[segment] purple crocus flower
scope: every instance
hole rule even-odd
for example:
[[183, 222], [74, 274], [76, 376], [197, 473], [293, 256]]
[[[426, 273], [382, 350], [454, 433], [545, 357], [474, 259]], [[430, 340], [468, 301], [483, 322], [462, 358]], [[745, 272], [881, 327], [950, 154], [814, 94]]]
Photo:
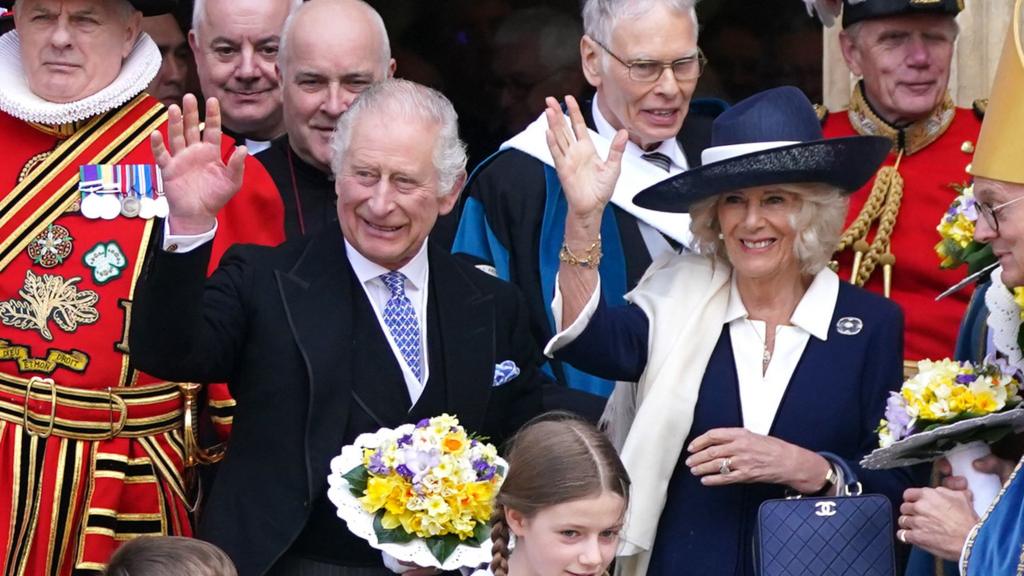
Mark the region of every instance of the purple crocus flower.
[[975, 381], [979, 377], [975, 374], [965, 374], [963, 373], [956, 376], [956, 382], [960, 384], [969, 384]]
[[416, 424], [416, 428], [426, 428], [429, 426], [430, 422], [429, 418], [425, 418], [421, 420]]
[[905, 437], [909, 434], [909, 427], [911, 423], [911, 418], [907, 413], [905, 401], [899, 393], [895, 392], [891, 392], [886, 404], [885, 417], [888, 423], [888, 428], [894, 441], [899, 440]]
[[368, 469], [371, 473], [379, 475], [384, 475], [388, 474], [389, 470], [388, 466], [385, 465], [383, 461], [383, 454], [379, 449], [373, 453], [370, 459]]
[[963, 198], [963, 204], [961, 210], [965, 218], [973, 222], [977, 221], [978, 217], [975, 199], [973, 197]]
[[406, 434], [402, 436], [397, 440], [397, 446], [400, 447], [410, 446], [412, 443], [412, 434]]
[[478, 480], [490, 480], [494, 475], [496, 471], [496, 467], [489, 464], [486, 460], [481, 459], [474, 462], [472, 467], [476, 472]]
[[394, 469], [398, 474], [404, 478], [409, 479], [413, 479], [414, 475], [413, 471], [408, 468], [405, 464], [400, 464]]

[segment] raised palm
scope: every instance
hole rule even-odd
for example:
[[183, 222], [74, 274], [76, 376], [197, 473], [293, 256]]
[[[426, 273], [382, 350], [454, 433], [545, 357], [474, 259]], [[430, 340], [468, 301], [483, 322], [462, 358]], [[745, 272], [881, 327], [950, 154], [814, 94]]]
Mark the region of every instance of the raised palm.
[[184, 98], [182, 109], [171, 105], [168, 123], [168, 144], [165, 148], [162, 135], [155, 131], [151, 138], [154, 157], [161, 171], [164, 192], [169, 206], [169, 223], [173, 234], [198, 234], [212, 229], [217, 214], [241, 187], [246, 151], [244, 147], [236, 148], [226, 164], [221, 158], [221, 122], [219, 104], [213, 97], [207, 103], [205, 129], [201, 131], [196, 98], [190, 94]]
[[613, 140], [607, 159], [602, 160], [595, 149], [578, 104], [573, 97], [567, 96], [566, 101], [571, 127], [566, 125], [562, 111], [554, 98], [547, 98], [547, 108], [545, 112], [548, 124], [547, 141], [570, 211], [578, 216], [589, 217], [599, 215], [610, 200], [620, 173], [622, 156], [627, 138], [627, 132], [620, 130]]

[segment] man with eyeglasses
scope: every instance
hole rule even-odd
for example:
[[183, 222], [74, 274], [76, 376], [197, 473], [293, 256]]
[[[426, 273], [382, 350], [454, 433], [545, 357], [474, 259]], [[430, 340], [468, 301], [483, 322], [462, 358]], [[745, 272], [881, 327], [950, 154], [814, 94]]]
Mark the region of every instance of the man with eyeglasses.
[[848, 110], [827, 115], [823, 130], [828, 138], [858, 134], [887, 136], [892, 142], [892, 154], [875, 179], [860, 193], [852, 195], [846, 228], [836, 254], [840, 277], [892, 298], [902, 307], [906, 316], [905, 357], [911, 367], [922, 358], [939, 358], [951, 356], [960, 320], [970, 297], [970, 290], [963, 290], [935, 303], [935, 297], [964, 276], [962, 271], [941, 269], [933, 248], [939, 240], [935, 227], [957, 193], [952, 186], [965, 184], [971, 178], [966, 172], [980, 127], [979, 114], [955, 107], [947, 88], [958, 25], [954, 19], [963, 6], [962, 0], [867, 0], [857, 3], [848, 0], [843, 9], [842, 53], [850, 69], [862, 78], [852, 92]]
[[[646, 186], [699, 163], [699, 153], [709, 141], [711, 114], [688, 114], [690, 101], [705, 61], [697, 45], [698, 24], [693, 0], [587, 0], [583, 8], [584, 35], [579, 46], [584, 77], [597, 90], [593, 101], [582, 105], [586, 120], [597, 141], [609, 142], [619, 128], [628, 131], [629, 139], [624, 156], [621, 194], [609, 204], [600, 246], [595, 246], [592, 254], [574, 256], [601, 260], [601, 287], [608, 302], [624, 303], [623, 295], [634, 286], [654, 258], [677, 249], [687, 240], [688, 218], [682, 214], [668, 224], [655, 222], [661, 229], [630, 212], [632, 195]], [[567, 205], [546, 147], [542, 116], [477, 168], [471, 178], [453, 251], [465, 255], [481, 268], [519, 285], [528, 300], [533, 335], [541, 348], [557, 329], [549, 308], [560, 258], [574, 257], [561, 249]], [[607, 396], [615, 384], [551, 360], [548, 367], [556, 378], [567, 386]]]

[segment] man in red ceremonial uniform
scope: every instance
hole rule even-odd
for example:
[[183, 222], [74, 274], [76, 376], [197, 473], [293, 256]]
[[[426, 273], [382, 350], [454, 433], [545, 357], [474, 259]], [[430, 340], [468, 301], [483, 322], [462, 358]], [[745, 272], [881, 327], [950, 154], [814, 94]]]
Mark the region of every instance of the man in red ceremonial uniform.
[[935, 297], [962, 278], [962, 272], [940, 269], [934, 247], [940, 240], [935, 228], [957, 192], [951, 185], [963, 185], [981, 122], [973, 111], [955, 108], [947, 89], [952, 53], [958, 30], [955, 17], [962, 7], [962, 0], [867, 0], [857, 3], [845, 1], [840, 41], [845, 60], [853, 72], [863, 78], [853, 90], [848, 111], [829, 114], [824, 123], [825, 136], [836, 137], [858, 134], [887, 136], [893, 143], [892, 154], [877, 176], [861, 193], [852, 195], [847, 225], [837, 256], [840, 277], [849, 280], [857, 267], [855, 283], [885, 294], [901, 305], [906, 316], [905, 359], [914, 360], [952, 356], [959, 323], [970, 297], [970, 290], [963, 290], [937, 303]]
[[[16, 30], [0, 37], [0, 239], [0, 576], [97, 574], [120, 542], [145, 534], [191, 534], [183, 475], [188, 437], [183, 433], [185, 399], [177, 383], [163, 382], [135, 369], [127, 347], [134, 286], [165, 202], [148, 140], [153, 130], [164, 130], [168, 111], [143, 91], [160, 67], [160, 51], [148, 36], [140, 33], [142, 17], [168, 12], [173, 0], [18, 0], [15, 9]], [[258, 163], [237, 158], [238, 170], [245, 164], [245, 187], [219, 221], [217, 256], [237, 241], [275, 243], [281, 239], [283, 213], [277, 191]]]

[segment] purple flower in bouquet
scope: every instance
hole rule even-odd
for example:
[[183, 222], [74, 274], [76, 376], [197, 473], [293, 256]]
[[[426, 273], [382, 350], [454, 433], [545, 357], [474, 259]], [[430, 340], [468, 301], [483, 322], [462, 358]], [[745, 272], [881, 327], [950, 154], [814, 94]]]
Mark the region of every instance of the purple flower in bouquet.
[[397, 447], [406, 447], [412, 445], [412, 434], [406, 434], [402, 436], [397, 440]]
[[389, 473], [389, 467], [384, 463], [383, 454], [379, 449], [371, 455], [369, 463], [367, 467], [371, 473], [379, 475], [385, 475]]
[[427, 428], [430, 424], [430, 419], [425, 418], [421, 420], [416, 424], [416, 428], [422, 429], [423, 428]]
[[969, 384], [973, 382], [977, 379], [977, 375], [972, 373], [968, 374], [969, 373], [959, 374], [956, 378], [956, 382], [962, 384]]
[[912, 423], [912, 419], [907, 412], [906, 404], [903, 398], [899, 393], [891, 392], [886, 404], [885, 415], [889, 432], [893, 441], [899, 440], [905, 437], [909, 434], [909, 429]]
[[397, 473], [404, 478], [409, 479], [413, 479], [414, 475], [413, 471], [408, 468], [405, 464], [399, 464], [395, 469], [396, 473]]
[[473, 462], [473, 468], [477, 475], [477, 480], [490, 480], [494, 475], [496, 473], [497, 467], [489, 464], [486, 460], [482, 459]]
[[440, 463], [440, 455], [434, 450], [424, 451], [406, 447], [403, 451], [404, 466], [412, 473], [413, 482], [418, 482], [421, 477]]

